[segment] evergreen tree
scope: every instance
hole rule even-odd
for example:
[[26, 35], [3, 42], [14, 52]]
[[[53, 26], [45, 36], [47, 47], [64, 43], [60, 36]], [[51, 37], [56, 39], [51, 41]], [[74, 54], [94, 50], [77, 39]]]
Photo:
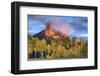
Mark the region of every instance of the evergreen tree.
[[78, 47], [78, 44], [77, 37], [73, 37], [72, 40], [72, 47]]
[[64, 41], [64, 45], [66, 49], [70, 49], [71, 47], [71, 41], [70, 37], [66, 37]]

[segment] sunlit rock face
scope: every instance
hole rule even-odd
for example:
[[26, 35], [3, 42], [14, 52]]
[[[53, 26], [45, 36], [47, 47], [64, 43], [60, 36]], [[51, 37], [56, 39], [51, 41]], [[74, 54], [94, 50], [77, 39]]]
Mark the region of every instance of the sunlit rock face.
[[62, 39], [66, 37], [68, 35], [66, 35], [62, 32], [54, 29], [50, 23], [47, 23], [47, 25], [46, 29], [40, 32], [35, 35], [34, 36], [40, 39], [47, 39], [45, 40], [50, 39], [48, 40], [53, 39], [58, 39], [58, 38]]
[[45, 35], [49, 37], [51, 37], [55, 35], [55, 31], [52, 29], [51, 25], [48, 25], [45, 31]]
[[53, 27], [52, 29], [52, 25], [48, 23], [48, 24], [45, 31], [44, 32], [45, 35], [49, 37], [55, 38], [66, 37], [67, 35], [59, 31], [54, 29]]

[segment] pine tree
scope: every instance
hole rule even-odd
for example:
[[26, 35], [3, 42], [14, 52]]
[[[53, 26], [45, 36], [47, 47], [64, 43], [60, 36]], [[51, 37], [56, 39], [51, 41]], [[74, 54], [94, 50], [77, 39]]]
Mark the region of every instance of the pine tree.
[[72, 47], [78, 47], [78, 42], [76, 37], [73, 37], [72, 40]]
[[64, 45], [66, 49], [70, 49], [71, 47], [71, 41], [70, 37], [66, 37], [64, 41]]

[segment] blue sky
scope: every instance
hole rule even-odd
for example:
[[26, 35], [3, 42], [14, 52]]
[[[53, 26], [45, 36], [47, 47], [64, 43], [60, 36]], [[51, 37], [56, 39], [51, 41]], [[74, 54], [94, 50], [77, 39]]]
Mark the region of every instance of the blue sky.
[[87, 37], [88, 35], [88, 18], [86, 17], [70, 16], [52, 16], [38, 15], [28, 15], [28, 34], [34, 35], [35, 34], [45, 29], [46, 28], [46, 24], [47, 22], [51, 22], [53, 27], [57, 29], [57, 27], [59, 31], [59, 29], [63, 30], [60, 28], [64, 28], [64, 32], [67, 33], [68, 33], [68, 35], [72, 36], [83, 37]]

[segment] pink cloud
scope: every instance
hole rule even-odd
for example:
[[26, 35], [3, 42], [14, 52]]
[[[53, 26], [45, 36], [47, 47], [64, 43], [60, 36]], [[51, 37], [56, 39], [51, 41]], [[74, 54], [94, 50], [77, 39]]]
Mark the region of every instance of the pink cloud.
[[59, 18], [56, 17], [54, 18], [50, 21], [52, 28], [56, 30], [57, 31], [59, 31], [66, 35], [68, 35], [72, 28], [71, 25], [65, 22]]

